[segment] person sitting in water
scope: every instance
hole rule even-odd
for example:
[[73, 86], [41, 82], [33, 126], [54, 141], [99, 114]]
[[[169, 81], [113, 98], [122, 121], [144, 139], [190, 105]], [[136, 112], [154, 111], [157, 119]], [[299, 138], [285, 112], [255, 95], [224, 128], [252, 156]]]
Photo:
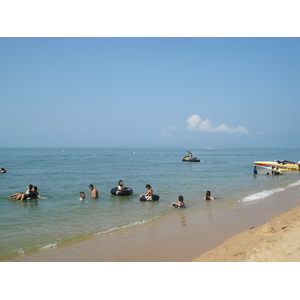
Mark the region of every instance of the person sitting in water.
[[23, 194], [20, 200], [21, 201], [31, 199], [35, 199], [37, 198], [42, 199], [46, 199], [42, 197], [41, 197], [37, 191], [38, 188], [35, 185], [30, 192], [28, 193], [30, 194]]
[[267, 172], [267, 175], [271, 175], [269, 176], [275, 175], [275, 170], [273, 165], [271, 169], [271, 170]]
[[144, 194], [140, 195], [140, 198], [144, 196], [145, 196], [147, 200], [151, 198], [153, 194], [153, 191], [150, 185], [148, 184], [144, 187], [148, 190], [146, 194]]
[[177, 208], [184, 208], [185, 206], [184, 199], [182, 195], [181, 194], [178, 198], [178, 202], [177, 203], [173, 202], [172, 201], [172, 206], [176, 207]]
[[279, 169], [279, 167], [276, 167], [275, 172], [274, 170], [274, 175], [281, 175], [282, 174]]
[[90, 183], [89, 187], [92, 192], [91, 196], [94, 198], [98, 198], [98, 190], [91, 184]]
[[119, 181], [118, 185], [117, 190], [129, 190], [129, 189], [124, 187], [123, 184], [124, 186], [123, 180], [119, 180]]
[[10, 196], [8, 196], [8, 198], [14, 201], [17, 200], [21, 200], [22, 196], [25, 195], [24, 197], [28, 195], [32, 190], [33, 189], [33, 185], [30, 184], [26, 187], [27, 189], [25, 193], [16, 193]]
[[3, 168], [1, 168], [0, 171], [0, 173], [7, 173], [7, 171]]
[[80, 199], [78, 200], [82, 201], [85, 201], [85, 193], [84, 192], [80, 192]]
[[209, 191], [207, 191], [206, 193], [206, 197], [205, 195], [204, 200], [213, 200], [215, 199], [211, 196], [211, 192]]

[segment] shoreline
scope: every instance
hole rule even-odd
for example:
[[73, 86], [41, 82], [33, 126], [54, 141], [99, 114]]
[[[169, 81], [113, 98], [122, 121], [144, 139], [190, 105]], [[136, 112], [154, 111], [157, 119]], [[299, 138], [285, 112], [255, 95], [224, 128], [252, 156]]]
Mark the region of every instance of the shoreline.
[[[216, 210], [210, 209], [214, 202], [209, 202], [206, 211], [192, 211], [190, 207], [185, 210], [176, 210], [172, 216], [166, 216], [147, 224], [121, 230], [90, 238], [65, 246], [41, 250], [33, 254], [25, 254], [6, 261], [17, 262], [185, 262], [208, 261], [244, 261], [239, 259], [243, 256], [234, 254], [246, 251], [238, 250], [235, 245], [233, 256], [223, 257], [223, 253], [219, 252], [218, 260], [212, 260], [212, 252], [217, 251], [232, 238], [236, 239], [243, 235], [249, 235], [263, 229], [266, 223], [271, 223], [275, 230], [279, 230], [272, 219], [277, 220], [279, 214], [290, 214], [289, 210], [296, 212], [300, 211], [299, 200], [299, 190], [296, 186], [277, 193], [258, 202], [254, 201], [248, 204], [240, 203], [223, 210]], [[288, 231], [293, 234], [291, 222], [281, 233]], [[276, 223], [283, 227], [283, 223]], [[208, 255], [205, 261], [203, 256]], [[269, 237], [268, 233], [264, 235]]]

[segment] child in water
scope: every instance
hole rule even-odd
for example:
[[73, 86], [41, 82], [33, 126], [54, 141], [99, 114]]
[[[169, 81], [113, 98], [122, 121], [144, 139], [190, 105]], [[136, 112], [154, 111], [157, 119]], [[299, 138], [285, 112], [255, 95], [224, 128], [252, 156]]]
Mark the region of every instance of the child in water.
[[211, 196], [211, 192], [209, 191], [207, 191], [206, 193], [206, 197], [205, 195], [204, 200], [213, 200], [215, 199]]
[[176, 208], [185, 208], [185, 205], [183, 196], [180, 195], [178, 198], [178, 202], [177, 203], [173, 202], [172, 201], [172, 206], [174, 206]]
[[153, 195], [153, 191], [150, 185], [148, 183], [145, 187], [148, 191], [147, 190], [147, 194], [144, 194], [140, 195], [140, 197], [145, 196], [152, 196]]
[[82, 201], [85, 201], [85, 193], [84, 192], [80, 192], [80, 199], [78, 200]]

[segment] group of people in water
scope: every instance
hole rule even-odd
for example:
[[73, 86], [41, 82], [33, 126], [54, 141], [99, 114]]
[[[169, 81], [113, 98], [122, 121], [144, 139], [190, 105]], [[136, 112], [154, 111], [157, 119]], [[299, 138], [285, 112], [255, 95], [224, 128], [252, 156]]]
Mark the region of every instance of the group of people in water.
[[[147, 189], [147, 193], [140, 195], [139, 198], [144, 197], [146, 197], [146, 199], [150, 199], [147, 201], [152, 201], [151, 198], [153, 195], [153, 190], [150, 184], [146, 184], [145, 188]], [[172, 206], [178, 208], [184, 208], [186, 207], [183, 196], [181, 194], [178, 198], [178, 202], [172, 202]], [[92, 192], [91, 197], [94, 198], [98, 198], [98, 190], [91, 184], [90, 183], [89, 187]], [[118, 184], [117, 189], [119, 191], [126, 190], [129, 188], [124, 187], [124, 183], [123, 180], [120, 180]], [[205, 196], [204, 199], [205, 200], [215, 200], [211, 195], [211, 191], [207, 191]], [[80, 192], [79, 195], [80, 196], [79, 200], [81, 201], [85, 201], [85, 198], [86, 196], [84, 192]]]
[[272, 175], [270, 176], [275, 175], [282, 175], [282, 173], [280, 172], [278, 167], [274, 168], [276, 167], [272, 166], [271, 170], [267, 172], [267, 175]]
[[[278, 167], [272, 166], [271, 170], [267, 172], [267, 175], [271, 176], [276, 175], [282, 175], [282, 173], [279, 169]], [[257, 175], [258, 174], [257, 167], [258, 166], [254, 166], [253, 173], [255, 175]]]
[[[8, 196], [8, 198], [14, 201], [21, 201], [35, 199], [39, 198], [40, 199], [47, 199], [45, 198], [40, 196], [38, 192], [37, 193], [38, 188], [37, 187], [30, 184], [26, 187], [28, 189], [23, 193], [21, 192]], [[140, 198], [144, 196], [145, 197], [149, 197], [147, 201], [151, 201], [153, 194], [153, 190], [150, 184], [146, 184], [145, 188], [147, 189], [147, 193], [140, 195]], [[181, 194], [178, 198], [178, 202], [172, 202], [172, 206], [176, 207], [177, 208], [185, 208], [185, 204], [184, 199], [182, 195]], [[91, 184], [90, 183], [89, 188], [92, 192], [91, 197], [95, 199], [99, 197], [98, 190]], [[124, 183], [123, 180], [120, 180], [118, 185], [117, 188], [118, 191], [129, 189], [124, 187]], [[214, 200], [214, 199], [211, 195], [211, 191], [207, 191], [204, 200]], [[80, 197], [79, 201], [85, 201], [85, 196], [86, 198], [85, 192], [81, 191], [79, 195]]]
[[39, 198], [41, 199], [46, 199], [42, 197], [41, 197], [37, 191], [38, 189], [37, 187], [30, 184], [27, 186], [27, 190], [23, 193], [22, 192], [16, 193], [12, 195], [8, 196], [8, 198], [14, 201], [19, 201], [35, 199]]

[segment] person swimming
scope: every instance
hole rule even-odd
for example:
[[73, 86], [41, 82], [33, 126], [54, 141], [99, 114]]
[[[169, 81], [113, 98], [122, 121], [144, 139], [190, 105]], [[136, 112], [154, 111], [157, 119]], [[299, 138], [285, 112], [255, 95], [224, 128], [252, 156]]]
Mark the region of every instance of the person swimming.
[[211, 196], [211, 192], [209, 191], [206, 192], [206, 197], [205, 195], [204, 200], [216, 200]]

